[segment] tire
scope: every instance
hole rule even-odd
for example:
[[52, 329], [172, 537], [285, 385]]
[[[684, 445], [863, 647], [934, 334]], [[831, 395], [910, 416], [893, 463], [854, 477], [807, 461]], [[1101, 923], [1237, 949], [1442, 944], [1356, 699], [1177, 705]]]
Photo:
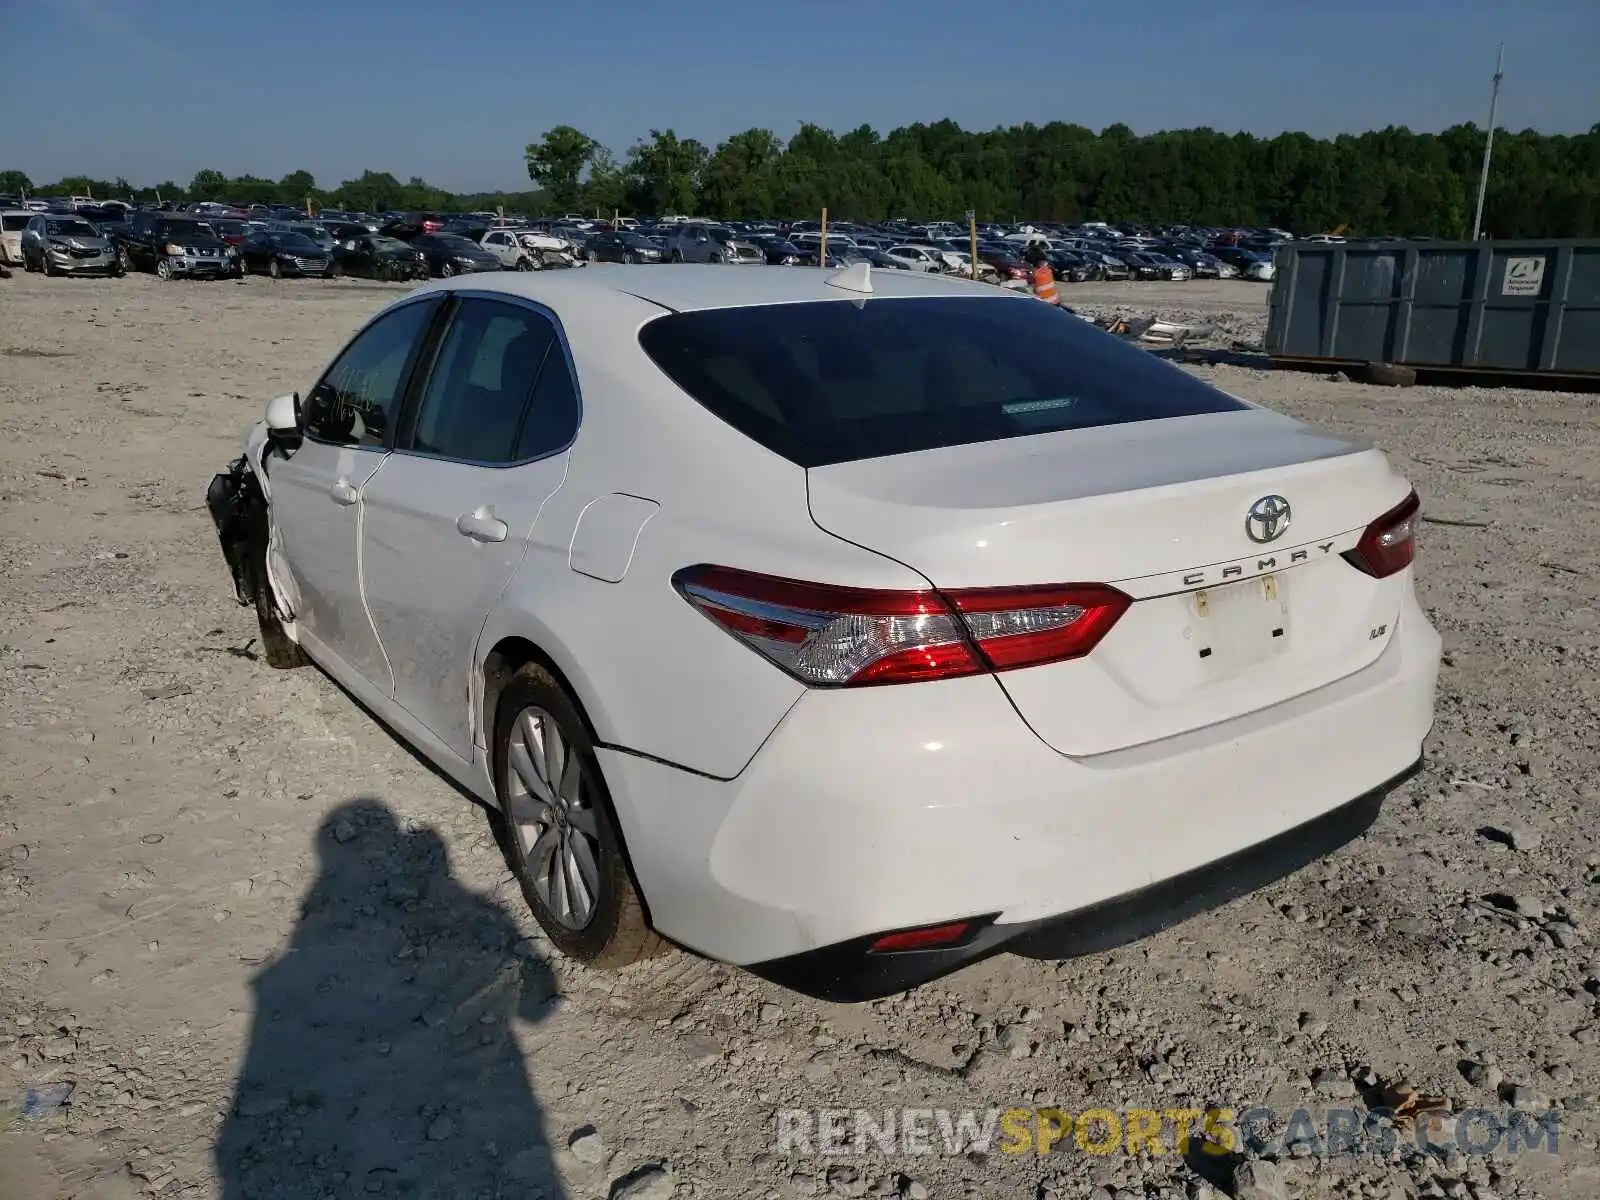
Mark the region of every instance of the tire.
[[125, 246], [119, 246], [118, 251], [118, 264], [121, 271], [125, 273], [133, 268], [130, 256]]
[[515, 271], [522, 272], [530, 271], [532, 268], [530, 261], [526, 256], [521, 256], [516, 260]]
[[247, 560], [254, 605], [262, 647], [262, 660], [273, 669], [288, 670], [308, 665], [310, 661], [302, 648], [287, 635], [274, 603], [266, 565], [266, 555], [270, 529], [268, 511], [258, 492], [256, 502], [250, 511], [249, 556]]
[[52, 277], [56, 274], [56, 270], [48, 253], [40, 255], [41, 270], [44, 275], [48, 277]]
[[[667, 944], [652, 931], [629, 867], [590, 736], [577, 707], [558, 682], [540, 665], [529, 663], [520, 668], [505, 685], [497, 708], [494, 735], [494, 781], [501, 808], [490, 813], [490, 825], [537, 921], [561, 953], [594, 968], [609, 969], [625, 966], [656, 954]], [[538, 786], [541, 765], [527, 747], [550, 744], [552, 732], [568, 750], [563, 759], [577, 758], [576, 770], [556, 771], [568, 784], [557, 791], [577, 798], [552, 819], [555, 808], [536, 799], [537, 792], [522, 781], [528, 777]], [[579, 861], [586, 851], [592, 872], [578, 872], [592, 900], [586, 916], [557, 880], [557, 866]], [[541, 832], [552, 839], [548, 878], [541, 877], [528, 851], [540, 842], [540, 810], [547, 821]], [[561, 895], [568, 895], [568, 915], [558, 910]], [[520, 771], [512, 764], [514, 746], [524, 767]]]
[[268, 271], [269, 276], [275, 280], [283, 278], [283, 274], [281, 266], [278, 260], [275, 257], [269, 260]]
[[164, 281], [171, 281], [174, 277], [174, 273], [170, 261], [164, 257], [157, 261], [155, 271], [158, 277]]
[[25, 250], [22, 255], [22, 266], [25, 274], [34, 272], [34, 267], [31, 259]]
[[264, 568], [264, 556], [256, 582], [254, 603], [261, 639], [263, 661], [273, 669], [292, 669], [307, 665], [310, 661], [302, 648], [287, 635], [270, 599], [270, 588]]
[[623, 264], [632, 265], [637, 263], [637, 256], [631, 251], [625, 251], [622, 256], [621, 261]]
[[336, 280], [342, 277], [342, 268], [336, 263], [330, 265], [325, 274], [325, 279], [330, 280]]
[[119, 261], [111, 270], [111, 276], [114, 278], [123, 278], [126, 274], [126, 267]]
[[671, 254], [671, 260], [673, 263], [682, 264], [685, 260], [681, 250], [673, 250]]
[[450, 262], [445, 262], [440, 269], [440, 274], [442, 278], [452, 278], [456, 273], [456, 269], [454, 264]]

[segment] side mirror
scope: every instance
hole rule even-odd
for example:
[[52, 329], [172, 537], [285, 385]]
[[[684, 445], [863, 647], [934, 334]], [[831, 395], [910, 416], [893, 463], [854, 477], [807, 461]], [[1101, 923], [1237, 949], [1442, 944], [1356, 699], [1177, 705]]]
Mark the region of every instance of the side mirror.
[[300, 403], [298, 393], [275, 397], [269, 401], [265, 409], [264, 422], [269, 432], [274, 435], [299, 434]]
[[301, 442], [302, 410], [299, 393], [277, 396], [267, 403], [264, 418], [268, 442], [286, 456], [298, 448]]

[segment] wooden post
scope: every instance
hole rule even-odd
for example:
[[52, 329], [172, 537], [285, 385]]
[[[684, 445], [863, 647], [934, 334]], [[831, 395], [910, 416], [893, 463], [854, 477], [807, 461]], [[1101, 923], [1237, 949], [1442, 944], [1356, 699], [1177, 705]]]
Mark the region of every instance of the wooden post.
[[310, 219], [314, 217], [312, 198], [308, 195], [305, 199], [307, 217]]
[[968, 210], [969, 221], [971, 263], [971, 277], [975, 282], [978, 278], [978, 267], [977, 238], [975, 214], [975, 210]]
[[827, 210], [825, 206], [821, 211], [821, 229], [819, 263], [819, 267], [826, 268], [827, 250]]

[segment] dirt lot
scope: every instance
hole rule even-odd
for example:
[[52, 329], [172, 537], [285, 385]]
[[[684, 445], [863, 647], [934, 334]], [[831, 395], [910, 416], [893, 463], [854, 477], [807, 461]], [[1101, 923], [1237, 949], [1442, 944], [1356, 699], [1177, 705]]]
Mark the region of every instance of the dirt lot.
[[[1112, 955], [1053, 965], [1003, 957], [905, 997], [857, 1008], [820, 1005], [680, 954], [610, 977], [551, 960], [496, 854], [481, 815], [314, 670], [274, 674], [252, 659], [253, 615], [234, 605], [201, 499], [267, 397], [305, 385], [344, 337], [394, 290], [352, 283], [65, 281], [20, 276], [0, 285], [0, 1104], [43, 1104], [0, 1136], [0, 1185], [26, 1197], [621, 1196], [1202, 1197], [1209, 1177], [1242, 1200], [1348, 1196], [1587, 1197], [1600, 1194], [1593, 1110], [1600, 1087], [1600, 857], [1592, 845], [1600, 792], [1600, 430], [1592, 398], [1512, 390], [1378, 389], [1316, 376], [1226, 366], [1194, 368], [1232, 391], [1385, 445], [1425, 495], [1422, 598], [1447, 640], [1436, 735], [1425, 773], [1394, 796], [1371, 835], [1275, 888]], [[1283, 1147], [1277, 1166], [1245, 1170], [1197, 1152], [1091, 1155], [1068, 1140], [1050, 1157], [1002, 1152], [829, 1158], [776, 1148], [778, 1108], [1276, 1108], [1347, 1106], [1403, 1081], [1460, 1109], [1559, 1106], [1559, 1150], [1487, 1157], [1381, 1152], [1336, 1156]], [[1258, 284], [1067, 287], [1068, 303], [1220, 318], [1230, 338], [1260, 335], [1266, 292]]]

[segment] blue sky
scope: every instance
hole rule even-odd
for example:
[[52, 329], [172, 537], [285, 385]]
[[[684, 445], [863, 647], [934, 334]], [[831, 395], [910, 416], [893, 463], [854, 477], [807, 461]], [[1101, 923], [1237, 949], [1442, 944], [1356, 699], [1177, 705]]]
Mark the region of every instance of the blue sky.
[[1209, 5], [1187, 0], [1142, 0], [1104, 5], [1035, 0], [986, 5], [939, 0], [803, 0], [799, 3], [609, 0], [601, 4], [534, 5], [501, 0], [137, 0], [0, 0], [0, 43], [10, 48], [0, 84], [0, 168], [20, 168], [40, 183], [74, 172], [141, 183], [189, 179], [201, 167], [275, 177], [302, 167], [329, 185], [372, 168], [462, 191], [527, 186], [521, 148], [553, 124], [574, 124], [621, 155], [653, 126], [714, 142], [752, 124], [789, 136], [804, 119], [840, 130], [952, 118], [969, 128], [1058, 119], [1100, 128], [1120, 120], [1140, 133], [1199, 125], [1269, 134], [1295, 128], [1322, 135], [1400, 124], [1431, 131], [1462, 121], [1484, 122], [1496, 42], [1508, 44], [1499, 124], [1575, 133], [1600, 120], [1600, 0], [1352, 0], [1336, 5], [1257, 0]]

